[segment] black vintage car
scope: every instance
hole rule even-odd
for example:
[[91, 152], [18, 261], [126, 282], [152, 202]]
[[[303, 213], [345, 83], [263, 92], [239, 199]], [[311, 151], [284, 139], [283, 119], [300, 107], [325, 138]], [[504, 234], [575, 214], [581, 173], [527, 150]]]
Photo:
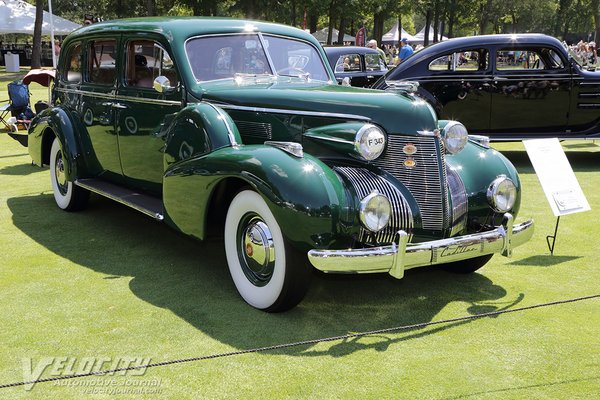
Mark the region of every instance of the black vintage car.
[[[408, 87], [416, 88], [416, 94], [432, 104], [440, 118], [453, 118], [461, 120], [470, 132], [486, 134], [493, 139], [514, 139], [544, 137], [578, 138], [600, 136], [600, 73], [585, 70], [575, 55], [571, 53], [565, 45], [555, 38], [540, 34], [517, 34], [513, 35], [488, 35], [451, 39], [423, 49], [392, 70], [372, 86], [376, 88], [388, 90], [404, 90]], [[411, 80], [419, 85], [407, 85]]]
[[388, 71], [386, 62], [377, 50], [368, 47], [350, 46], [344, 46], [342, 47], [325, 47], [325, 51], [330, 65], [334, 71], [337, 80], [340, 84], [347, 77], [351, 86], [366, 87], [370, 86]]

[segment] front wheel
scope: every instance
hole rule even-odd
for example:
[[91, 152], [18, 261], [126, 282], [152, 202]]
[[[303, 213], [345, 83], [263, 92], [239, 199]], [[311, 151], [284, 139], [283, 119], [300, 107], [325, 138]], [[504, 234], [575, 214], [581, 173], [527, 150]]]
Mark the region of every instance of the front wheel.
[[440, 268], [450, 272], [458, 273], [462, 274], [466, 274], [474, 272], [484, 266], [493, 256], [493, 254], [488, 254], [490, 255], [486, 255], [474, 258], [440, 265]]
[[87, 204], [89, 197], [89, 191], [73, 184], [73, 182], [67, 180], [65, 169], [65, 162], [63, 152], [59, 140], [55, 138], [52, 145], [50, 153], [50, 174], [52, 187], [55, 200], [59, 208], [68, 211], [74, 211], [83, 209]]
[[231, 276], [238, 291], [246, 302], [256, 308], [270, 312], [276, 312], [288, 310], [298, 304], [304, 296], [308, 287], [311, 271], [307, 264], [305, 255], [300, 254], [287, 243], [275, 218], [263, 198], [257, 193], [251, 190], [243, 190], [236, 195], [230, 205], [226, 216], [224, 237], [226, 256]]

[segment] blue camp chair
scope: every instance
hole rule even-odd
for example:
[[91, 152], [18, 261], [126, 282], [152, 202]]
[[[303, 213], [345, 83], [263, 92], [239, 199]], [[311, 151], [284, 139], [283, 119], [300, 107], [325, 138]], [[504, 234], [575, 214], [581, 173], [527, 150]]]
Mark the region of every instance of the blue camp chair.
[[[2, 122], [8, 130], [13, 132], [21, 127], [28, 129], [31, 119], [34, 115], [30, 107], [30, 103], [28, 86], [21, 81], [17, 80], [12, 82], [7, 85], [9, 99], [4, 101], [6, 104], [0, 107], [0, 122]], [[10, 117], [14, 117], [14, 119], [9, 120]]]

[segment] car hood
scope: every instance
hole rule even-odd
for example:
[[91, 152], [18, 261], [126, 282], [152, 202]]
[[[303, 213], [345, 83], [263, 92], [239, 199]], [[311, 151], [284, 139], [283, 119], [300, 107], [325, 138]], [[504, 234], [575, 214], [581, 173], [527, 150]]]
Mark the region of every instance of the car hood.
[[362, 117], [357, 119], [368, 118], [371, 122], [381, 126], [390, 134], [416, 134], [420, 131], [431, 131], [437, 127], [437, 121], [432, 110], [425, 101], [408, 98], [398, 94], [376, 90], [348, 87], [321, 82], [307, 82], [302, 79], [294, 78], [290, 79], [274, 78], [267, 82], [255, 82], [251, 84], [238, 84], [229, 79], [200, 84], [192, 92], [203, 100], [230, 105], [260, 109], [288, 110], [292, 112], [305, 112], [344, 115], [347, 120], [353, 119], [348, 115]]

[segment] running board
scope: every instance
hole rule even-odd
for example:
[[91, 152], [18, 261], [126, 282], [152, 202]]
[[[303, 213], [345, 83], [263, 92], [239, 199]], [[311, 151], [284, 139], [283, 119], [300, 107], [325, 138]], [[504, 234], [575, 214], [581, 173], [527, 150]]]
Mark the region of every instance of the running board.
[[77, 179], [74, 183], [78, 186], [130, 207], [147, 215], [159, 221], [164, 220], [162, 200], [148, 195], [142, 194], [126, 188], [98, 179]]

